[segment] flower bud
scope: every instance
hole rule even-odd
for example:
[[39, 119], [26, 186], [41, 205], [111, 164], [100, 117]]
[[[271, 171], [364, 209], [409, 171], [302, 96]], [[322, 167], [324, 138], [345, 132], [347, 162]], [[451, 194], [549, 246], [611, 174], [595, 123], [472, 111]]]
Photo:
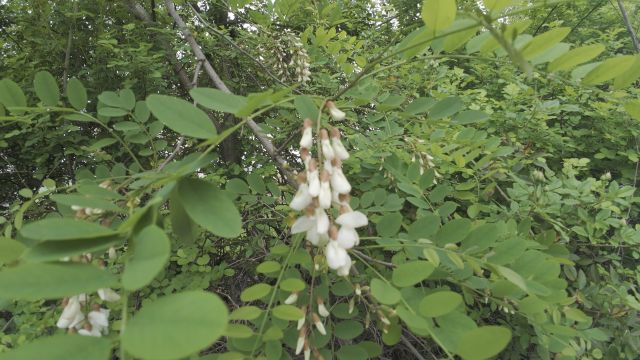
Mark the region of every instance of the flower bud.
[[341, 121], [345, 119], [346, 115], [344, 112], [337, 108], [335, 104], [331, 101], [327, 101], [326, 103], [326, 107], [328, 110], [330, 114], [335, 121]]
[[312, 320], [319, 333], [323, 335], [326, 335], [326, 330], [320, 318], [316, 313], [312, 313]]
[[296, 303], [298, 299], [298, 292], [293, 292], [285, 299], [284, 304], [290, 305]]
[[321, 297], [317, 297], [318, 312], [320, 316], [324, 317], [328, 317], [330, 314], [326, 307], [325, 306], [323, 301]]

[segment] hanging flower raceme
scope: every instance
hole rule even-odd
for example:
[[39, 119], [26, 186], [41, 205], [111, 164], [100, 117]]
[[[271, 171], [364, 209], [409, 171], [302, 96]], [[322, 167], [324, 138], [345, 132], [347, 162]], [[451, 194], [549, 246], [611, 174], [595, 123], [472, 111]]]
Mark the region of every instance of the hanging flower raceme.
[[[340, 131], [336, 128], [332, 128], [330, 133], [325, 129], [320, 129], [318, 142], [319, 158], [324, 160], [321, 169], [319, 161], [312, 157], [310, 150], [313, 144], [313, 122], [309, 119], [304, 119], [303, 133], [300, 145], [300, 155], [305, 167], [305, 171], [297, 176], [297, 180], [299, 187], [290, 204], [291, 209], [300, 211], [304, 210], [305, 214], [299, 217], [293, 224], [291, 230], [292, 234], [306, 232], [306, 239], [314, 246], [323, 246], [327, 265], [341, 276], [345, 276], [349, 274], [352, 262], [347, 250], [359, 245], [359, 237], [356, 228], [368, 225], [367, 216], [357, 211], [353, 211], [349, 204], [350, 200], [351, 185], [344, 174], [342, 168], [342, 160], [349, 159], [349, 154], [340, 139]], [[326, 107], [335, 120], [342, 120], [346, 115], [331, 102], [327, 102]], [[340, 211], [340, 215], [335, 221], [341, 228], [334, 226], [330, 217], [332, 206]], [[323, 304], [317, 309], [322, 317], [328, 316], [328, 312]]]

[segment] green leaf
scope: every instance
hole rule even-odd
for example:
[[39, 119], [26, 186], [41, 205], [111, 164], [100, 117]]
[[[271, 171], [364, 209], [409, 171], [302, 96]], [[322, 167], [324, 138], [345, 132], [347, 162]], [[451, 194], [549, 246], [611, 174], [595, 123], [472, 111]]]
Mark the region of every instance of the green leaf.
[[280, 288], [285, 291], [292, 292], [300, 291], [304, 289], [306, 287], [306, 283], [303, 281], [299, 279], [295, 278], [290, 278], [283, 280], [280, 284]]
[[383, 216], [376, 225], [376, 229], [379, 236], [384, 237], [391, 237], [397, 234], [400, 229], [402, 222], [403, 217], [400, 213], [394, 212]]
[[460, 32], [454, 33], [449, 35], [444, 38], [443, 45], [443, 50], [446, 52], [450, 52], [455, 50], [462, 46], [472, 37], [476, 34], [478, 30], [478, 26], [474, 26], [469, 29], [465, 30], [460, 30], [476, 24], [476, 22], [472, 20], [466, 19], [461, 20], [456, 20], [453, 25], [448, 31], [453, 31], [457, 30]]
[[462, 302], [462, 296], [456, 292], [448, 291], [439, 291], [424, 297], [420, 303], [419, 310], [421, 314], [427, 317], [437, 317], [445, 315], [456, 309]]
[[565, 38], [572, 29], [568, 27], [558, 27], [560, 28], [555, 28], [533, 38], [532, 40], [525, 44], [521, 51], [521, 54], [524, 59], [529, 60], [550, 49]]
[[428, 119], [433, 121], [452, 116], [464, 107], [462, 100], [458, 97], [448, 97], [444, 99], [437, 102], [432, 108], [428, 115]]
[[44, 105], [53, 106], [57, 105], [60, 99], [60, 94], [58, 86], [55, 79], [49, 72], [45, 71], [40, 71], [35, 75], [34, 82], [34, 87], [36, 94], [41, 100]]
[[[113, 144], [117, 142], [117, 139], [113, 138], [103, 138], [91, 144], [88, 148], [91, 151], [96, 151], [104, 147], [106, 147]], [[76, 205], [78, 204], [73, 204]]]
[[471, 228], [471, 221], [465, 218], [461, 218], [452, 220], [445, 224], [438, 232], [435, 237], [437, 241], [438, 245], [442, 246], [449, 243], [457, 243], [461, 241], [466, 237], [469, 232]]
[[464, 111], [457, 114], [453, 119], [452, 123], [463, 125], [473, 123], [481, 122], [487, 120], [489, 117], [489, 115], [481, 111], [475, 110], [467, 110], [469, 111]]
[[247, 181], [250, 187], [255, 193], [260, 194], [265, 193], [266, 191], [266, 187], [263, 179], [262, 176], [256, 173], [252, 173], [247, 176]]
[[551, 62], [548, 67], [548, 71], [552, 72], [557, 71], [569, 70], [574, 67], [591, 60], [596, 57], [605, 50], [605, 46], [600, 44], [594, 44], [573, 49]]
[[236, 114], [247, 104], [247, 98], [242, 96], [231, 94], [212, 88], [195, 88], [190, 90], [190, 94], [197, 103], [209, 109], [224, 112]]
[[124, 238], [117, 236], [110, 236], [91, 239], [82, 239], [59, 241], [44, 241], [36, 244], [27, 250], [23, 256], [25, 260], [34, 262], [55, 261], [66, 257], [80, 255], [86, 253], [92, 253], [103, 252], [110, 248], [123, 242]]
[[77, 110], [81, 110], [85, 108], [87, 103], [87, 93], [85, 88], [81, 81], [76, 78], [71, 78], [67, 83], [66, 95], [70, 104]]
[[27, 238], [41, 241], [87, 239], [111, 236], [118, 234], [110, 229], [97, 224], [82, 220], [78, 220], [67, 218], [49, 218], [27, 224], [21, 230], [21, 235]]
[[364, 360], [368, 358], [368, 354], [366, 350], [362, 347], [358, 345], [343, 345], [336, 353], [338, 360]]
[[249, 327], [245, 325], [239, 324], [234, 324], [228, 323], [223, 333], [225, 337], [233, 338], [237, 338], [244, 339], [249, 338], [254, 335], [253, 330]]
[[417, 98], [412, 101], [405, 109], [406, 112], [410, 114], [417, 114], [424, 113], [430, 110], [436, 102], [434, 98], [428, 98], [420, 97], [422, 98]]
[[169, 259], [170, 253], [170, 241], [162, 229], [154, 225], [150, 225], [132, 237], [132, 246], [133, 254], [127, 260], [124, 271], [122, 275], [122, 284], [125, 289], [132, 291], [140, 289], [150, 283], [160, 272], [164, 267]]
[[116, 278], [110, 273], [91, 265], [78, 263], [28, 263], [0, 271], [0, 298], [11, 299], [37, 300], [42, 299], [54, 299], [86, 292], [92, 292], [101, 288], [112, 287], [116, 282]]
[[98, 109], [98, 115], [108, 117], [119, 117], [127, 115], [129, 113], [125, 110], [120, 108], [112, 107], [102, 107]]
[[511, 331], [507, 328], [500, 326], [482, 326], [463, 334], [458, 342], [458, 345], [455, 352], [461, 356], [464, 360], [482, 360], [491, 358], [498, 354], [507, 346], [511, 339]]
[[526, 292], [530, 291], [529, 290], [524, 279], [517, 273], [511, 269], [506, 267], [500, 266], [496, 266], [495, 268], [498, 274], [502, 276], [507, 280]]
[[202, 291], [189, 291], [163, 297], [147, 304], [127, 323], [126, 331], [121, 334], [122, 347], [133, 356], [146, 359], [167, 360], [187, 357], [209, 346], [221, 336], [226, 328], [228, 317], [228, 311], [223, 301], [215, 294]]
[[254, 320], [258, 318], [263, 312], [263, 310], [255, 306], [244, 306], [236, 309], [229, 315], [229, 320]]
[[586, 76], [582, 79], [582, 83], [589, 85], [594, 85], [599, 84], [614, 78], [628, 70], [635, 61], [636, 57], [632, 55], [624, 55], [626, 56], [621, 56], [610, 58], [606, 60], [586, 74]]
[[263, 283], [259, 283], [244, 289], [240, 295], [240, 299], [245, 302], [248, 302], [260, 299], [266, 296], [272, 289], [271, 285]]
[[345, 320], [347, 321], [342, 321], [336, 324], [334, 328], [334, 335], [338, 338], [345, 340], [351, 340], [359, 336], [364, 331], [363, 326], [360, 322], [353, 320]]
[[267, 274], [272, 273], [279, 271], [281, 267], [280, 263], [279, 263], [275, 261], [266, 261], [256, 266], [256, 271], [259, 273]]
[[311, 119], [317, 119], [319, 111], [318, 108], [311, 97], [303, 95], [295, 96], [294, 103], [297, 111], [302, 119], [308, 118]]
[[640, 78], [640, 56], [636, 56], [636, 61], [630, 66], [628, 70], [621, 74], [616, 77], [614, 81], [614, 89], [620, 89], [625, 88], [631, 85], [635, 82]]
[[4, 79], [0, 80], [0, 101], [6, 108], [13, 107], [26, 107], [27, 103], [26, 98], [21, 88], [16, 83], [9, 79]]
[[192, 244], [196, 238], [196, 226], [195, 224], [188, 215], [181, 202], [176, 191], [172, 191], [169, 200], [171, 228], [176, 237], [181, 243], [188, 244]]
[[0, 360], [31, 360], [36, 359], [59, 360], [107, 360], [111, 358], [111, 352], [112, 344], [110, 340], [106, 338], [99, 338], [87, 336], [74, 336], [66, 334], [60, 334], [52, 336], [40, 338], [32, 342], [22, 345], [16, 349], [8, 352], [0, 353]]
[[217, 135], [216, 129], [206, 113], [196, 107], [192, 104], [184, 100], [170, 96], [153, 94], [147, 97], [146, 104], [155, 117], [161, 122], [171, 129], [182, 135], [203, 139], [208, 139]]
[[400, 301], [401, 297], [401, 293], [394, 287], [379, 279], [372, 279], [370, 284], [371, 290], [371, 294], [381, 303], [387, 305], [392, 305]]
[[633, 118], [639, 121], [640, 121], [640, 100], [634, 100], [636, 101], [631, 101], [624, 104], [624, 107], [628, 114]]
[[424, 0], [423, 2], [421, 14], [423, 20], [429, 29], [433, 31], [434, 33], [447, 28], [452, 24], [455, 19], [457, 9], [455, 0]]
[[15, 240], [7, 238], [0, 237], [0, 265], [10, 263], [18, 259], [26, 249], [23, 244]]
[[496, 14], [508, 6], [514, 1], [512, 0], [483, 0], [484, 6], [491, 14]]
[[415, 261], [399, 265], [399, 266], [393, 270], [392, 280], [395, 285], [399, 287], [407, 287], [412, 286], [421, 282], [425, 279], [429, 277], [435, 268], [431, 263], [424, 261]]
[[183, 179], [178, 182], [177, 189], [179, 199], [188, 215], [193, 221], [212, 233], [219, 236], [227, 238], [233, 238], [239, 236], [242, 230], [242, 222], [240, 214], [234, 204], [224, 192], [218, 189], [212, 184], [202, 180], [196, 179]]
[[292, 321], [296, 321], [304, 317], [304, 312], [299, 308], [295, 306], [291, 305], [280, 305], [273, 308], [272, 312], [275, 317], [283, 320]]

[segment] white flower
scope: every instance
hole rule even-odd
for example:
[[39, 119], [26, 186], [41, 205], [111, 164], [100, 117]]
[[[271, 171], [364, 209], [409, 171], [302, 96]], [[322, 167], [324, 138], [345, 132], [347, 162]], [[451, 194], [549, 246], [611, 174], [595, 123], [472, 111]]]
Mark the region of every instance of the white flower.
[[72, 328], [78, 325], [85, 319], [85, 315], [82, 311], [81, 305], [78, 296], [73, 296], [69, 298], [56, 325], [59, 328]]
[[305, 119], [304, 122], [303, 132], [302, 137], [300, 141], [300, 147], [309, 149], [311, 148], [313, 144], [312, 129], [312, 121], [309, 119]]
[[97, 332], [102, 335], [108, 335], [108, 325], [109, 327], [108, 319], [110, 311], [106, 309], [98, 307], [95, 307], [88, 315], [88, 320], [91, 326], [91, 332]]
[[84, 208], [78, 205], [72, 205], [71, 208], [73, 211], [80, 211], [84, 209]]
[[323, 171], [321, 178], [320, 189], [318, 197], [319, 202], [319, 206], [324, 209], [327, 209], [331, 207], [332, 197], [331, 189], [330, 184], [330, 176], [327, 171]]
[[110, 260], [115, 260], [117, 256], [117, 253], [114, 247], [110, 247], [108, 250], [108, 256]]
[[368, 225], [368, 220], [365, 214], [361, 212], [357, 211], [347, 211], [347, 209], [341, 209], [342, 214], [336, 219], [336, 223], [340, 225], [349, 227], [354, 228], [362, 227]]
[[316, 227], [317, 231], [317, 233], [321, 235], [326, 234], [327, 234], [330, 226], [330, 222], [328, 217], [324, 210], [318, 207], [315, 211], [315, 215], [317, 223]]
[[340, 133], [338, 129], [337, 128], [333, 128], [332, 130], [331, 139], [333, 150], [335, 154], [336, 157], [341, 160], [344, 160], [349, 158], [349, 154], [348, 152], [342, 143], [340, 139]]
[[329, 174], [330, 176], [333, 172], [333, 167], [331, 163], [331, 160], [325, 158], [323, 166], [323, 170], [327, 171]]
[[304, 215], [298, 218], [291, 227], [291, 234], [295, 234], [305, 232], [315, 227], [317, 223], [315, 216]]
[[96, 328], [89, 326], [85, 327], [87, 328], [83, 328], [79, 330], [78, 329], [78, 334], [81, 335], [86, 336], [101, 337], [102, 335], [102, 333]]
[[333, 171], [331, 175], [331, 186], [336, 193], [340, 194], [348, 194], [351, 190], [351, 186], [343, 173], [341, 169], [334, 166]]
[[339, 110], [332, 101], [327, 101], [326, 104], [327, 109], [329, 110], [330, 114], [334, 120], [339, 121], [341, 121], [345, 119], [346, 115], [343, 111]]
[[330, 141], [328, 133], [326, 129], [321, 129], [320, 133], [321, 137], [321, 147], [323, 156], [327, 159], [332, 160], [333, 160], [335, 156], [333, 148]]
[[323, 335], [326, 335], [326, 330], [319, 316], [315, 313], [312, 314], [312, 319], [314, 324], [319, 332]]
[[289, 305], [296, 303], [298, 299], [298, 294], [297, 292], [293, 292], [285, 299], [284, 304]]
[[309, 194], [313, 197], [318, 197], [320, 190], [320, 185], [319, 172], [317, 167], [317, 163], [315, 159], [311, 159], [309, 163], [308, 180], [309, 190]]
[[309, 242], [315, 246], [322, 246], [326, 244], [326, 243], [329, 239], [328, 234], [319, 234], [317, 231], [317, 227], [315, 227], [307, 231], [306, 238]]
[[308, 343], [305, 342], [304, 353], [304, 360], [310, 360], [311, 352], [311, 350], [308, 344]]
[[303, 327], [299, 332], [299, 336], [297, 340], [296, 349], [295, 354], [298, 355], [302, 352], [305, 342], [306, 334], [305, 336], [306, 329]]
[[318, 311], [319, 315], [323, 317], [328, 317], [330, 314], [325, 305], [324, 304], [323, 300], [319, 297], [317, 299]]
[[338, 232], [337, 238], [337, 242], [339, 246], [345, 249], [350, 249], [359, 244], [359, 237], [357, 232], [354, 228], [346, 226], [342, 226]]
[[309, 168], [309, 163], [311, 159], [310, 153], [309, 149], [305, 148], [301, 148], [300, 151], [300, 156], [303, 161], [306, 170], [310, 169]]
[[337, 269], [337, 272], [338, 276], [342, 276], [345, 277], [349, 275], [350, 267], [351, 267], [351, 263], [349, 263]]
[[327, 261], [328, 266], [333, 270], [337, 270], [348, 265], [350, 268], [351, 260], [346, 250], [339, 245], [337, 241], [331, 240], [327, 245], [325, 253]]
[[312, 200], [312, 197], [309, 192], [309, 186], [305, 183], [300, 183], [297, 191], [290, 204], [291, 208], [298, 211], [302, 210], [310, 205]]
[[121, 297], [118, 293], [113, 290], [109, 288], [101, 288], [103, 289], [98, 289], [97, 292], [100, 298], [101, 299], [108, 302], [119, 301]]

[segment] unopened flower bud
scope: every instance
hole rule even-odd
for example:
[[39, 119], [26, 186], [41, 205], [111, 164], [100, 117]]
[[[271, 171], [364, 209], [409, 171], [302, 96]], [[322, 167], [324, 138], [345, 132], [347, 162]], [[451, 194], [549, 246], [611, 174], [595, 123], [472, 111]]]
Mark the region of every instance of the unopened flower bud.
[[302, 352], [305, 342], [306, 338], [306, 327], [303, 327], [299, 332], [299, 336], [297, 340], [296, 349], [295, 354], [298, 355]]
[[323, 301], [321, 297], [317, 297], [318, 312], [320, 316], [324, 317], [328, 317], [330, 314], [326, 307], [325, 306]]
[[329, 112], [333, 119], [337, 121], [341, 121], [345, 119], [346, 115], [344, 112], [337, 108], [335, 104], [331, 101], [327, 101], [326, 103], [326, 107], [329, 111]]
[[296, 303], [298, 299], [298, 292], [293, 292], [285, 299], [284, 304], [290, 305]]
[[323, 334], [321, 335], [326, 335], [326, 330], [320, 318], [316, 313], [312, 313], [312, 320], [319, 333]]

